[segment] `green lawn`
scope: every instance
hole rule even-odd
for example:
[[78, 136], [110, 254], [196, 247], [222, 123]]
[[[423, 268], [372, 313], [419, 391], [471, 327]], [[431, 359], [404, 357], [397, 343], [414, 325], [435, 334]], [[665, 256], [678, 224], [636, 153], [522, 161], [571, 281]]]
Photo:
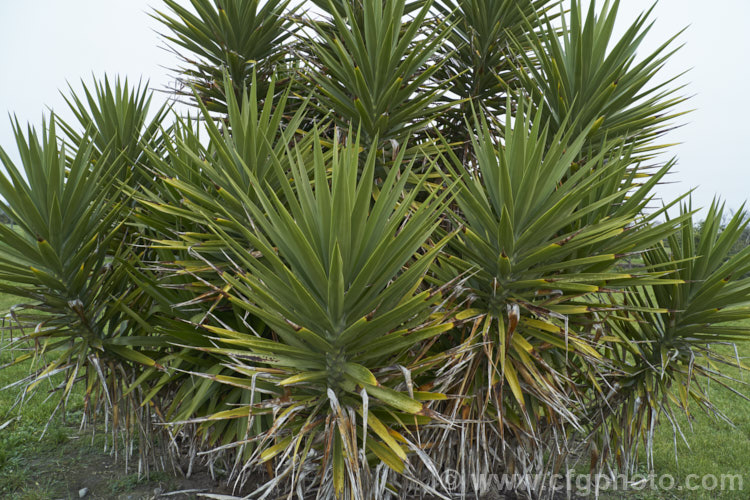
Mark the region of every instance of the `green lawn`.
[[[685, 441], [678, 433], [676, 443], [671, 425], [666, 417], [662, 417], [654, 436], [654, 478], [638, 490], [632, 489], [625, 491], [620, 488], [602, 494], [603, 499], [654, 500], [666, 499], [683, 500], [721, 499], [742, 500], [750, 499], [750, 403], [725, 388], [712, 383], [709, 387], [709, 396], [712, 402], [733, 424], [727, 423], [696, 408], [691, 409], [692, 414], [689, 420], [682, 411], [676, 414], [676, 420], [683, 433]], [[722, 366], [722, 372], [732, 377], [750, 383], [750, 372], [740, 373], [739, 368]], [[737, 345], [737, 353], [742, 364], [750, 366], [750, 342]], [[750, 397], [750, 386], [737, 382], [731, 382], [727, 384], [741, 394]], [[718, 351], [734, 357], [735, 350], [729, 346], [718, 346]], [[645, 466], [645, 454], [641, 452], [641, 460]], [[707, 488], [700, 487], [704, 479]], [[720, 490], [723, 479], [725, 490]], [[674, 487], [668, 487], [673, 479]], [[733, 482], [735, 490], [730, 490]], [[659, 486], [659, 480], [663, 486], [668, 489]]]
[[[22, 303], [25, 299], [0, 293], [0, 328], [3, 328], [0, 332], [0, 342], [9, 339], [11, 332], [15, 336], [19, 335], [18, 331], [13, 332], [7, 329], [13, 324], [8, 313], [12, 306]], [[0, 374], [0, 388], [6, 384], [1, 381], [5, 380], [5, 375]], [[0, 414], [4, 406], [0, 405]]]
[[[690, 422], [683, 414], [677, 419], [688, 441], [689, 447], [678, 436], [676, 458], [675, 462], [675, 446], [671, 427], [667, 421], [659, 426], [655, 439], [654, 454], [654, 463], [657, 474], [671, 474], [678, 480], [677, 484], [683, 483], [689, 474], [706, 475], [710, 474], [720, 478], [721, 474], [743, 475], [744, 491], [701, 491], [691, 492], [681, 491], [675, 492], [673, 498], [696, 499], [722, 498], [744, 500], [750, 499], [750, 402], [742, 399], [728, 390], [713, 383], [709, 388], [709, 394], [714, 405], [718, 408], [733, 422], [734, 426], [699, 411]], [[750, 364], [750, 343], [738, 345], [739, 356], [745, 366]], [[750, 382], [750, 372], [741, 373], [738, 368], [727, 368], [726, 373], [738, 379]], [[750, 396], [749, 386], [738, 383], [728, 384], [743, 395]], [[733, 354], [734, 350], [726, 346], [724, 353]], [[710, 477], [706, 484], [712, 486]]]
[[[54, 473], [40, 477], [35, 477], [33, 465], [40, 460], [58, 461], [62, 472], [84, 454], [90, 451], [90, 440], [78, 437], [73, 423], [80, 418], [83, 401], [80, 393], [74, 394], [70, 400], [67, 422], [63, 422], [62, 418], [56, 417], [51, 423], [44, 438], [40, 439], [45, 425], [56, 404], [56, 399], [52, 398], [45, 401], [46, 391], [39, 391], [28, 400], [21, 413], [13, 406], [20, 391], [12, 389], [0, 391], [0, 426], [12, 420], [0, 433], [0, 497], [5, 498], [34, 499], [50, 498], [53, 489], [60, 478]], [[0, 372], [0, 388], [23, 377], [28, 373], [29, 363], [7, 368]], [[6, 351], [0, 354], [0, 363], [4, 364], [11, 361], [11, 354]]]
[[15, 297], [0, 293], [0, 317], [5, 317], [9, 309], [16, 304], [20, 303], [21, 299]]

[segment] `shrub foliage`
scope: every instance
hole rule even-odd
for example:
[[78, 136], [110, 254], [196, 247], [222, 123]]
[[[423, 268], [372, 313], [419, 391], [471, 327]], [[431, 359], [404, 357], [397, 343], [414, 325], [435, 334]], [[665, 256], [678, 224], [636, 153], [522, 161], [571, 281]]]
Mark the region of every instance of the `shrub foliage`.
[[38, 130], [14, 124], [19, 162], [0, 148], [0, 211], [10, 224], [0, 225], [0, 291], [20, 297], [10, 316], [26, 335], [8, 348], [32, 346], [33, 371], [17, 383], [30, 392], [54, 376], [61, 409], [76, 383], [85, 387], [86, 419], [103, 419], [128, 456], [137, 448], [146, 467], [157, 442], [175, 458], [205, 464], [254, 496], [315, 494], [322, 498], [375, 498], [454, 494], [442, 471], [557, 473], [566, 462], [581, 461], [596, 470], [636, 471], [640, 446], [650, 451], [653, 428], [660, 420], [674, 422], [674, 412], [721, 412], [708, 400], [705, 383], [723, 383], [720, 365], [740, 363], [717, 355], [711, 345], [745, 341], [750, 329], [737, 321], [750, 318], [750, 249], [738, 250], [749, 221], [742, 209], [725, 224], [722, 204], [715, 202], [698, 228], [687, 198], [658, 201], [654, 190], [675, 164], [663, 159], [660, 137], [674, 124], [681, 90], [658, 73], [673, 49], [671, 39], [651, 55], [637, 52], [650, 26], [646, 12], [617, 40], [612, 35], [619, 2], [583, 11], [578, 2], [481, 0], [332, 0], [294, 7], [282, 0], [191, 0], [190, 6], [168, 0], [153, 15], [181, 55], [178, 97], [191, 107], [181, 115], [166, 106], [152, 112], [150, 90], [106, 79], [67, 99], [74, 121], [53, 116]]

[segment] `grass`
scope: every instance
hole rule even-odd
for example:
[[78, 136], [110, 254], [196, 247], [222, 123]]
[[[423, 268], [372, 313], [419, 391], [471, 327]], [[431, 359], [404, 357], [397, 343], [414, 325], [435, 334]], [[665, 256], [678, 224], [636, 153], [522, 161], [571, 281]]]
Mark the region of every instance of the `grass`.
[[[0, 425], [11, 422], [0, 431], [0, 499], [38, 500], [54, 498], [77, 499], [80, 488], [89, 487], [92, 498], [155, 498], [151, 493], [156, 489], [183, 489], [179, 479], [160, 472], [152, 472], [148, 478], [133, 473], [133, 465], [126, 471], [122, 460], [116, 461], [109, 451], [105, 451], [105, 438], [100, 428], [95, 435], [91, 430], [80, 432], [79, 425], [83, 408], [83, 395], [79, 389], [71, 395], [65, 416], [58, 414], [50, 422], [49, 418], [58, 400], [54, 394], [50, 397], [45, 387], [37, 391], [27, 399], [23, 407], [14, 406], [20, 391], [15, 388], [0, 391]], [[29, 361], [0, 370], [0, 388], [28, 375]], [[11, 361], [11, 352], [0, 350], [0, 365]], [[49, 421], [49, 425], [44, 436], [42, 431]]]
[[169, 482], [170, 476], [163, 472], [155, 472], [157, 473], [152, 473], [148, 479], [143, 476], [136, 474], [131, 474], [112, 480], [109, 485], [109, 489], [112, 494], [114, 494], [131, 491], [140, 486], [149, 484], [155, 481], [160, 481]]
[[[5, 317], [7, 313], [11, 307], [24, 301], [25, 299], [1, 293], [0, 294], [0, 318]], [[15, 228], [11, 226], [16, 232], [20, 234], [20, 231], [17, 226]], [[4, 326], [2, 320], [0, 319], [0, 327]], [[8, 322], [6, 318], [5, 324], [7, 325]]]
[[[656, 433], [654, 449], [654, 465], [658, 474], [672, 474], [680, 485], [684, 483], [688, 475], [695, 474], [699, 476], [710, 475], [719, 478], [723, 475], [741, 475], [744, 483], [743, 491], [723, 491], [702, 489], [694, 492], [678, 491], [674, 498], [687, 499], [701, 499], [722, 498], [744, 500], [750, 497], [750, 402], [744, 400], [725, 388], [714, 384], [709, 386], [709, 395], [713, 404], [726, 415], [733, 425], [701, 412], [695, 412], [690, 420], [683, 414], [678, 416], [677, 421], [687, 439], [687, 445], [678, 435], [676, 448], [672, 429], [668, 422], [662, 422]], [[750, 383], [750, 372], [741, 373], [737, 367], [728, 367], [721, 370], [734, 378]], [[739, 358], [746, 366], [750, 360], [750, 342], [738, 345]], [[750, 396], [749, 386], [734, 382], [727, 384], [745, 396]], [[722, 345], [719, 349], [725, 354], [734, 355], [734, 349]], [[712, 486], [710, 478], [706, 485]]]
[[[122, 460], [116, 461], [109, 451], [105, 451], [105, 437], [101, 429], [80, 432], [79, 427], [83, 412], [84, 400], [82, 388], [75, 389], [69, 399], [66, 413], [59, 412], [49, 420], [60, 398], [49, 390], [61, 381], [60, 375], [42, 383], [38, 389], [28, 396], [22, 406], [16, 404], [22, 391], [18, 386], [0, 390], [0, 448], [0, 499], [39, 500], [67, 498], [77, 499], [79, 489], [88, 487], [93, 498], [132, 498], [155, 498], [150, 494], [155, 488], [168, 489], [183, 489], [180, 480], [159, 472], [153, 473], [147, 478], [133, 473], [133, 465], [126, 471]], [[25, 377], [30, 373], [31, 360], [0, 369], [0, 389]], [[8, 364], [20, 353], [7, 350], [8, 331], [0, 345], [0, 366]], [[8, 304], [16, 304], [16, 300], [0, 294], [0, 317], [5, 316]]]
[[[0, 433], [0, 496], [16, 498], [48, 498], [55, 486], [52, 473], [46, 477], [40, 477], [34, 474], [34, 465], [43, 460], [52, 462], [63, 461], [73, 462], [69, 459], [91, 451], [92, 444], [84, 444], [76, 432], [77, 427], [73, 423], [81, 414], [84, 399], [80, 393], [73, 394], [69, 400], [68, 413], [64, 420], [61, 414], [52, 419], [45, 435], [42, 437], [43, 430], [57, 403], [56, 397], [46, 398], [46, 391], [42, 390], [36, 392], [27, 399], [22, 411], [18, 407], [14, 407], [19, 394], [18, 390], [11, 389], [0, 391], [0, 426], [10, 421]], [[29, 362], [6, 368], [0, 372], [0, 388], [27, 375], [29, 367]], [[0, 364], [11, 362], [11, 352], [0, 352]]]
[[4, 294], [0, 294], [0, 311], [4, 316], [8, 310], [14, 305], [18, 303], [18, 299], [14, 297]]
[[20, 299], [9, 295], [0, 293], [0, 318], [5, 318], [4, 321], [0, 319], [0, 327], [8, 326], [9, 322], [9, 318], [6, 317], [9, 309], [20, 302]]
[[[83, 397], [79, 390], [70, 397], [66, 419], [59, 415], [52, 420], [43, 438], [42, 432], [57, 402], [54, 396], [48, 398], [45, 389], [38, 391], [29, 398], [21, 411], [13, 407], [19, 391], [11, 389], [0, 391], [0, 426], [12, 419], [10, 424], [0, 431], [0, 498], [26, 499], [71, 498], [84, 482], [97, 474], [108, 477], [98, 488], [102, 497], [113, 498], [124, 492], [153, 488], [154, 484], [171, 485], [174, 478], [162, 473], [155, 474], [147, 481], [135, 474], [129, 474], [103, 450], [103, 435], [91, 440], [91, 434], [79, 434], [78, 427], [83, 405]], [[690, 419], [679, 414], [677, 420], [687, 439], [687, 445], [678, 437], [676, 449], [671, 426], [663, 420], [654, 438], [654, 463], [656, 476], [668, 474], [674, 477], [676, 486], [684, 485], [689, 475], [703, 476], [742, 475], [744, 489], [740, 491], [696, 490], [644, 490], [605, 494], [602, 498], [640, 500], [672, 499], [699, 500], [716, 498], [746, 500], [750, 493], [750, 403], [714, 383], [709, 393], [713, 402], [735, 425], [730, 424], [698, 411]], [[28, 374], [29, 362], [0, 370], [0, 388]], [[738, 346], [739, 355], [745, 365], [750, 364], [750, 343]], [[17, 300], [0, 294], [0, 317]], [[726, 374], [750, 382], [750, 373], [741, 374], [738, 368], [725, 368]], [[750, 396], [748, 386], [737, 383], [729, 384], [741, 393]], [[10, 361], [11, 353], [0, 350], [0, 365]], [[726, 346], [720, 348], [726, 354], [733, 354], [733, 349]]]
[[[662, 417], [655, 432], [653, 455], [655, 476], [653, 480], [647, 479], [646, 483], [638, 490], [631, 488], [627, 491], [614, 488], [601, 496], [605, 499], [652, 500], [670, 499], [679, 500], [705, 500], [712, 499], [745, 500], [750, 496], [750, 403], [725, 388], [712, 383], [708, 388], [710, 400], [727, 418], [731, 424], [696, 408], [690, 408], [691, 414], [688, 418], [684, 412], [676, 413], [675, 420], [684, 435], [684, 439], [678, 434], [676, 438], [668, 418]], [[750, 382], [750, 372], [742, 372], [736, 367], [721, 366], [722, 373], [744, 382]], [[747, 366], [750, 359], [750, 342], [737, 345], [737, 353], [742, 363]], [[750, 387], [740, 382], [730, 382], [726, 384], [744, 395], [750, 397]], [[723, 354], [735, 356], [734, 347], [718, 345], [717, 350]], [[645, 453], [641, 453], [641, 460], [645, 465]], [[706, 489], [700, 484], [705, 480]]]

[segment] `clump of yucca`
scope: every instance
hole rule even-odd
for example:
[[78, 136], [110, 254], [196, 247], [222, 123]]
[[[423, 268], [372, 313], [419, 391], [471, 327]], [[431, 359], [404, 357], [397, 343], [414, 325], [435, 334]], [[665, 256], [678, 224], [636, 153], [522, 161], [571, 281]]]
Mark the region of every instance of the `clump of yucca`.
[[2, 153], [7, 174], [0, 177], [0, 208], [18, 228], [0, 225], [0, 290], [26, 298], [15, 314], [34, 326], [20, 342], [33, 344], [38, 369], [25, 381], [30, 389], [62, 372], [61, 407], [77, 382], [85, 382], [91, 417], [101, 414], [148, 452], [155, 423], [167, 423], [160, 442], [172, 452], [189, 458], [188, 474], [199, 460], [255, 496], [315, 494], [319, 498], [367, 498], [467, 494], [471, 485], [446, 485], [442, 471], [555, 473], [572, 460], [584, 460], [594, 468], [634, 472], [640, 443], [650, 452], [652, 429], [660, 417], [698, 407], [714, 410], [700, 386], [702, 380], [721, 380], [710, 344], [747, 340], [750, 329], [735, 322], [750, 317], [749, 251], [730, 254], [748, 223], [743, 210], [722, 225], [723, 209], [712, 205], [700, 230], [695, 230], [689, 208], [669, 218], [680, 197], [653, 211], [654, 189], [674, 164], [661, 161], [659, 140], [677, 115], [678, 89], [653, 81], [671, 50], [668, 43], [651, 54], [636, 54], [649, 25], [645, 13], [616, 41], [612, 36], [618, 1], [584, 12], [576, 0], [562, 7], [552, 0], [315, 1], [315, 9], [254, 0], [192, 0], [190, 9], [170, 0], [155, 13], [182, 54], [180, 94], [197, 116], [177, 116], [164, 107], [148, 120], [149, 93], [106, 80], [69, 103], [79, 123], [69, 124], [53, 117], [40, 136], [16, 128], [23, 173]]

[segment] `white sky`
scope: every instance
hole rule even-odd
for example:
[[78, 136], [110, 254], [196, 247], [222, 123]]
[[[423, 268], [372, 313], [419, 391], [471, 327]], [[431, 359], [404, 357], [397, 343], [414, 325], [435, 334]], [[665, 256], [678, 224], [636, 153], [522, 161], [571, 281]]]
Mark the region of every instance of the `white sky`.
[[[7, 112], [15, 113], [21, 122], [39, 123], [47, 106], [66, 116], [58, 89], [67, 89], [67, 81], [78, 89], [81, 78], [90, 83], [92, 73], [126, 76], [136, 82], [141, 76], [156, 88], [164, 88], [171, 80], [169, 72], [162, 66], [173, 67], [178, 63], [173, 53], [165, 51], [157, 33], [158, 23], [146, 15], [153, 7], [162, 8], [161, 0], [40, 0], [26, 1], [0, 0], [0, 110], [0, 144], [12, 155], [14, 146]], [[658, 192], [666, 199], [671, 199], [693, 187], [698, 187], [693, 196], [694, 204], [705, 207], [717, 193], [726, 200], [729, 207], [736, 208], [750, 197], [750, 162], [743, 153], [750, 127], [745, 124], [750, 113], [750, 100], [743, 93], [750, 88], [748, 20], [750, 16], [750, 0], [721, 0], [711, 5], [701, 0], [659, 0], [653, 15], [656, 23], [645, 43], [644, 50], [652, 49], [685, 26], [690, 27], [680, 40], [686, 45], [672, 59], [666, 69], [665, 78], [691, 68], [682, 81], [689, 84], [684, 93], [695, 96], [683, 107], [697, 110], [682, 119], [685, 126], [671, 133], [667, 142], [683, 142], [670, 151], [679, 158], [679, 163], [670, 180], [675, 183], [659, 187]], [[652, 0], [622, 0], [619, 20], [622, 27], [652, 4]]]

